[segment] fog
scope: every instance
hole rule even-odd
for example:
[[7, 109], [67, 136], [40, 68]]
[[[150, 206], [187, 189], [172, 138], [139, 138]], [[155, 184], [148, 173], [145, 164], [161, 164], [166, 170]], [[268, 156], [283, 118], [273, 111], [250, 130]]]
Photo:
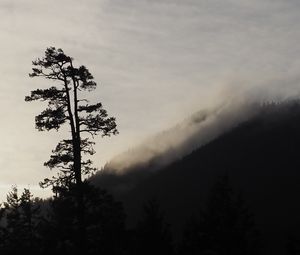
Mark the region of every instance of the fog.
[[[43, 2], [32, 0], [25, 1], [5, 0], [0, 2], [1, 24], [1, 63], [0, 94], [1, 138], [0, 176], [3, 198], [10, 184], [36, 187], [42, 179], [56, 174], [43, 166], [58, 141], [68, 136], [68, 132], [39, 133], [34, 129], [34, 118], [42, 109], [42, 105], [25, 103], [24, 98], [31, 90], [44, 86], [54, 85], [45, 81], [28, 79], [31, 66], [31, 61], [42, 56], [46, 46], [60, 47], [78, 63], [86, 65], [94, 76], [99, 85], [98, 89], [90, 95], [91, 101], [101, 101], [109, 114], [116, 117], [120, 135], [107, 139], [96, 138], [96, 153], [93, 160], [98, 168], [110, 161], [117, 165], [124, 164], [120, 169], [126, 168], [135, 161], [146, 161], [155, 155], [164, 153], [172, 147], [176, 150], [166, 158], [180, 157], [196, 146], [203, 144], [239, 121], [240, 117], [247, 116], [239, 110], [249, 103], [284, 99], [298, 94], [300, 62], [299, 2], [282, 0], [230, 0], [226, 1], [216, 0], [207, 1], [203, 0], [130, 0], [126, 1], [116, 0], [59, 1]], [[149, 148], [135, 152], [141, 159], [134, 158], [121, 160], [113, 158], [145, 140]], [[206, 116], [206, 121], [193, 123], [189, 116], [198, 119], [197, 112]], [[192, 138], [200, 131], [200, 138]], [[189, 139], [196, 141], [187, 146]], [[162, 130], [166, 130], [165, 134], [158, 135]]]
[[235, 82], [231, 81], [220, 86], [218, 91], [212, 95], [204, 106], [180, 121], [175, 125], [165, 129], [145, 139], [136, 145], [130, 145], [128, 150], [112, 158], [110, 162], [106, 164], [105, 170], [117, 174], [123, 174], [129, 171], [138, 169], [140, 167], [152, 164], [151, 169], [157, 169], [171, 163], [171, 162], [184, 156], [207, 143], [220, 135], [233, 128], [242, 122], [250, 119], [254, 116], [260, 113], [261, 105], [275, 102], [278, 103], [299, 98], [300, 92], [300, 79], [297, 72], [290, 72], [286, 79], [274, 76], [271, 80], [263, 77], [253, 77], [251, 80], [243, 79], [236, 80]]

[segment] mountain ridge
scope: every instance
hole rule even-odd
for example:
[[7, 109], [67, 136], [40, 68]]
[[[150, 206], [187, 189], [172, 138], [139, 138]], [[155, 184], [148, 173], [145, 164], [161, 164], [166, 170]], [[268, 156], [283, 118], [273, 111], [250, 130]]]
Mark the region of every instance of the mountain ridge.
[[[159, 200], [166, 215], [167, 220], [172, 224], [175, 235], [181, 231], [186, 221], [190, 216], [198, 213], [205, 203], [210, 189], [218, 176], [228, 175], [233, 186], [236, 190], [241, 191], [247, 203], [255, 215], [256, 222], [274, 253], [283, 251], [285, 237], [290, 233], [299, 235], [298, 230], [300, 226], [300, 205], [297, 201], [300, 193], [300, 159], [299, 155], [300, 141], [300, 101], [290, 101], [279, 104], [267, 104], [260, 107], [259, 113], [242, 122], [186, 156], [153, 173], [140, 177], [138, 171], [125, 174], [121, 176], [114, 176], [114, 182], [104, 184], [108, 180], [104, 177], [98, 185], [103, 186], [114, 193], [124, 204], [128, 217], [128, 225], [134, 225], [142, 203], [148, 199], [155, 197]], [[133, 186], [118, 190], [113, 189], [121, 182], [125, 187], [127, 182], [132, 178], [136, 178]], [[276, 248], [269, 244], [276, 240]]]

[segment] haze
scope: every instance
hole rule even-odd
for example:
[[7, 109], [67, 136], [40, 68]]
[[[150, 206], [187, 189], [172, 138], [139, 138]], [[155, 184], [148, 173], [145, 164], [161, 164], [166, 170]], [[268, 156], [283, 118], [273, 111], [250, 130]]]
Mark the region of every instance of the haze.
[[21, 187], [30, 185], [35, 195], [46, 196], [50, 192], [41, 190], [37, 186], [39, 181], [52, 174], [43, 164], [48, 158], [52, 149], [61, 138], [65, 137], [69, 133], [39, 132], [34, 128], [34, 116], [39, 113], [43, 106], [38, 103], [25, 103], [24, 98], [32, 90], [48, 84], [44, 81], [28, 78], [31, 68], [31, 61], [42, 56], [47, 46], [60, 47], [80, 64], [86, 65], [94, 76], [99, 88], [89, 96], [95, 101], [102, 101], [109, 114], [116, 117], [120, 134], [113, 138], [96, 138], [96, 154], [93, 159], [96, 166], [101, 167], [115, 155], [156, 133], [170, 127], [203, 108], [220, 104], [223, 100], [252, 97], [261, 100], [271, 100], [298, 94], [300, 37], [299, 24], [300, 2], [295, 0], [217, 0], [140, 0], [32, 1], [2, 0], [0, 4], [1, 54], [0, 69], [1, 103], [0, 112], [1, 120], [0, 197], [4, 198], [10, 186], [16, 184]]

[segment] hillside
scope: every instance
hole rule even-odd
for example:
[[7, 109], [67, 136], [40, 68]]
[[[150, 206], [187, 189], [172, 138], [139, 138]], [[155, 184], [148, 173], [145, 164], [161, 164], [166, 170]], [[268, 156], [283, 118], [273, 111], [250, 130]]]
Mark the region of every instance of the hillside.
[[[133, 224], [139, 212], [140, 204], [147, 199], [154, 197], [158, 198], [169, 222], [173, 225], [173, 229], [175, 233], [179, 232], [188, 217], [198, 212], [199, 208], [203, 206], [209, 191], [217, 176], [227, 174], [236, 190], [241, 190], [247, 203], [256, 217], [256, 223], [261, 230], [266, 241], [270, 243], [276, 241], [277, 246], [272, 247], [280, 253], [288, 234], [299, 232], [300, 220], [300, 206], [299, 202], [300, 186], [300, 159], [299, 155], [300, 147], [300, 102], [290, 102], [281, 104], [274, 104], [262, 106], [257, 114], [216, 138], [212, 141], [195, 150], [190, 154], [155, 172], [145, 176], [140, 173], [133, 172], [119, 176], [104, 177], [99, 184], [113, 191], [120, 183], [126, 184], [126, 181], [133, 177], [140, 180], [122, 192], [120, 188], [115, 194], [123, 201], [128, 214], [128, 223]], [[144, 176], [139, 179], [138, 175]]]

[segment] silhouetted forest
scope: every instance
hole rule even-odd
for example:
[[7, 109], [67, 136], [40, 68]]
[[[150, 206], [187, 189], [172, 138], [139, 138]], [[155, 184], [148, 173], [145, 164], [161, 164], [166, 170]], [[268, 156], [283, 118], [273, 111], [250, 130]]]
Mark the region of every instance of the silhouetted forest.
[[[165, 213], [166, 219], [172, 227], [173, 238], [179, 243], [188, 218], [201, 211], [218, 176], [227, 175], [234, 190], [241, 193], [246, 203], [250, 208], [257, 227], [260, 231], [263, 254], [286, 254], [288, 245], [291, 254], [299, 248], [300, 205], [298, 201], [300, 192], [300, 160], [299, 155], [300, 133], [300, 102], [295, 100], [278, 103], [269, 103], [263, 104], [257, 114], [247, 121], [241, 123], [227, 132], [183, 158], [164, 168], [157, 171], [151, 171], [151, 164], [146, 164], [142, 170], [136, 169], [127, 174], [115, 176], [102, 171], [92, 178], [94, 183], [111, 191], [123, 203], [127, 216], [127, 223], [130, 227], [135, 225], [140, 214], [140, 206], [144, 200], [154, 197], [159, 198], [161, 208]], [[125, 185], [135, 178], [134, 186]]]
[[[84, 206], [86, 210], [86, 247], [85, 254], [175, 254], [181, 255], [208, 254], [232, 255], [259, 254], [300, 254], [299, 208], [298, 201], [300, 175], [298, 171], [300, 164], [298, 153], [300, 118], [300, 105], [297, 101], [283, 104], [263, 106], [261, 113], [252, 119], [238, 126], [179, 161], [145, 178], [129, 191], [113, 195], [99, 187], [98, 176], [93, 176], [92, 181], [84, 181], [82, 190]], [[55, 253], [78, 254], [78, 221], [76, 209], [77, 189], [75, 184], [53, 188], [53, 197], [46, 200], [34, 198], [29, 189], [24, 189], [21, 193], [15, 186], [7, 195], [7, 200], [1, 206], [0, 250], [1, 254], [18, 254], [26, 252], [34, 254], [51, 254]]]
[[58, 130], [66, 124], [71, 135], [57, 144], [45, 166], [59, 171], [51, 178], [47, 178], [40, 183], [41, 187], [51, 187], [54, 195], [46, 200], [35, 198], [27, 188], [20, 194], [14, 186], [0, 209], [0, 253], [5, 254], [18, 254], [22, 253], [43, 254], [134, 254], [193, 255], [197, 254], [240, 255], [277, 254], [299, 254], [299, 245], [300, 207], [298, 203], [300, 176], [299, 172], [300, 164], [299, 152], [300, 136], [300, 101], [291, 101], [278, 104], [274, 103], [262, 105], [256, 113], [243, 122], [181, 159], [161, 169], [157, 169], [156, 161], [163, 160], [164, 155], [160, 155], [136, 169], [117, 175], [107, 171], [102, 171], [90, 178], [97, 171], [89, 157], [95, 153], [93, 148], [95, 135], [109, 136], [118, 134], [116, 119], [109, 116], [100, 102], [91, 105], [83, 92], [92, 92], [97, 86], [92, 75], [84, 65], [76, 67], [72, 57], [66, 55], [62, 49], [51, 47], [46, 49], [44, 57], [34, 60], [32, 71], [29, 76], [54, 81], [56, 86], [31, 91], [30, 95], [25, 97], [25, 101], [47, 101], [47, 106], [35, 119], [36, 128], [40, 131]]
[[[84, 202], [87, 209], [86, 215], [87, 243], [85, 254], [217, 254], [260, 254], [260, 235], [256, 228], [252, 216], [240, 195], [235, 193], [230, 186], [227, 175], [217, 179], [204, 208], [199, 214], [189, 219], [183, 232], [182, 241], [174, 242], [170, 225], [165, 220], [164, 213], [161, 209], [158, 200], [154, 199], [145, 202], [141, 209], [142, 213], [135, 227], [127, 228], [125, 222], [126, 216], [121, 203], [116, 201], [112, 196], [105, 191], [95, 187], [88, 182], [84, 182]], [[1, 209], [0, 248], [1, 254], [18, 254], [26, 252], [36, 254], [77, 254], [77, 223], [75, 202], [76, 198], [76, 187], [58, 189], [52, 199], [44, 200], [33, 197], [30, 190], [26, 189], [20, 194], [17, 187], [13, 187]]]

